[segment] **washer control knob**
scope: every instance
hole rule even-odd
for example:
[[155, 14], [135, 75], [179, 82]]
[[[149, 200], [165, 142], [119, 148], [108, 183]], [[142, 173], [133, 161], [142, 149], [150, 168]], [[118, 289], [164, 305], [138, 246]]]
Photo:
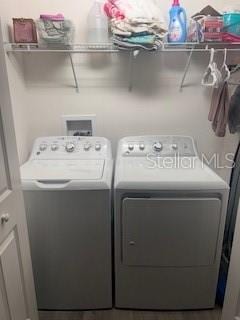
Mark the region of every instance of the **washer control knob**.
[[142, 142], [139, 146], [139, 148], [141, 151], [145, 150], [145, 144], [143, 143]]
[[90, 143], [86, 143], [84, 146], [84, 150], [87, 151], [89, 151], [91, 147], [91, 144]]
[[75, 144], [73, 143], [67, 143], [65, 147], [65, 150], [70, 153], [74, 151], [75, 149]]
[[57, 151], [58, 149], [58, 145], [56, 144], [52, 144], [51, 147], [52, 152], [53, 151]]
[[172, 148], [173, 150], [177, 150], [178, 148], [177, 144], [172, 144]]
[[133, 144], [129, 144], [128, 147], [129, 151], [133, 151], [134, 149], [134, 145]]
[[47, 144], [41, 144], [39, 147], [40, 152], [41, 151], [45, 151], [47, 148]]
[[155, 144], [154, 142], [153, 149], [154, 151], [158, 152], [162, 151], [163, 147], [162, 143], [160, 142], [156, 142]]
[[95, 146], [95, 150], [98, 151], [102, 150], [101, 149], [101, 144], [99, 143], [98, 142]]

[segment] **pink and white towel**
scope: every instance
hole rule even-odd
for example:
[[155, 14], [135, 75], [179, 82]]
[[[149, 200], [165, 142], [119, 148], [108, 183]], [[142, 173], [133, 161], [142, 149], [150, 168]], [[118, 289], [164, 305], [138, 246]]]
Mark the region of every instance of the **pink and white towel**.
[[113, 34], [120, 36], [130, 36], [133, 34], [145, 33], [152, 34], [156, 34], [163, 38], [166, 34], [167, 28], [163, 18], [162, 17], [160, 9], [156, 2], [159, 0], [105, 0], [104, 9], [107, 15], [111, 20], [111, 27]]
[[157, 0], [108, 0], [105, 4], [105, 11], [110, 18], [121, 19], [127, 18], [129, 20], [135, 22], [139, 21], [144, 22], [163, 21], [160, 8], [159, 8]]

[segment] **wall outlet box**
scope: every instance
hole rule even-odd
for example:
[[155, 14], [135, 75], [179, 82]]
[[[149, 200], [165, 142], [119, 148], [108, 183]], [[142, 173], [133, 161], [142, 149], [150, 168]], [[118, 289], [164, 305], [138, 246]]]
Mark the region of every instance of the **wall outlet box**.
[[94, 136], [95, 134], [95, 125], [96, 115], [64, 115], [62, 116], [63, 130], [63, 134], [67, 136]]

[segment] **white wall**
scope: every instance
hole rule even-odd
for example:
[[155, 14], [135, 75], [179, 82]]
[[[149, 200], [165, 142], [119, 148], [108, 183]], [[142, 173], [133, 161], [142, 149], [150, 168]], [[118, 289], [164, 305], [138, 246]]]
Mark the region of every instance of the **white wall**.
[[[80, 94], [76, 93], [73, 87], [73, 79], [68, 56], [41, 54], [25, 55], [23, 64], [25, 72], [24, 89], [23, 95], [25, 103], [21, 107], [19, 113], [15, 112], [17, 131], [21, 137], [23, 129], [18, 123], [25, 123], [19, 119], [25, 118], [28, 138], [22, 136], [18, 141], [21, 152], [20, 156], [22, 163], [26, 158], [26, 153], [30, 150], [32, 141], [37, 137], [43, 135], [56, 135], [61, 134], [61, 114], [87, 114], [92, 113], [97, 115], [97, 135], [107, 136], [112, 142], [115, 150], [118, 139], [127, 135], [150, 134], [184, 134], [193, 136], [197, 141], [200, 152], [204, 152], [209, 156], [215, 152], [219, 153], [234, 150], [236, 142], [236, 137], [217, 138], [212, 131], [211, 126], [207, 119], [210, 102], [211, 92], [200, 86], [201, 77], [208, 62], [208, 55], [204, 54], [195, 55], [187, 81], [188, 85], [181, 94], [178, 88], [187, 57], [186, 53], [144, 54], [137, 59], [134, 68], [134, 88], [132, 93], [128, 93], [128, 59], [126, 54], [103, 56], [95, 56], [75, 55], [74, 59], [77, 69], [80, 86]], [[61, 12], [73, 20], [76, 27], [77, 41], [86, 41], [86, 17], [91, 4], [91, 0], [80, 1], [72, 0], [35, 0], [34, 4], [29, 0], [18, 0], [25, 11], [25, 16], [36, 18], [42, 13], [54, 13]], [[199, 1], [181, 0], [182, 4], [187, 10], [192, 15], [210, 2], [204, 0]], [[166, 17], [171, 1], [159, 1]], [[225, 6], [223, 0], [215, 0], [210, 3], [219, 10]], [[239, 1], [231, 0], [228, 4], [235, 3], [239, 5]], [[227, 173], [222, 171], [223, 176]], [[16, 13], [21, 16], [20, 11]]]

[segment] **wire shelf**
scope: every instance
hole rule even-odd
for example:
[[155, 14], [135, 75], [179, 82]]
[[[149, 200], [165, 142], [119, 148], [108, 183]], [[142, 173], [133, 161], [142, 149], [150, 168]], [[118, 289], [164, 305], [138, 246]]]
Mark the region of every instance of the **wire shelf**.
[[[59, 52], [60, 53], [116, 53], [121, 52], [113, 43], [104, 43], [100, 44], [94, 43], [90, 43], [72, 44], [64, 46], [57, 45], [55, 46], [51, 45], [33, 44], [32, 43], [28, 44], [5, 43], [5, 49], [7, 53], [14, 52], [20, 52], [55, 53]], [[203, 52], [210, 51], [212, 47], [217, 51], [222, 51], [226, 49], [229, 51], [240, 51], [240, 43], [227, 43], [217, 42], [212, 43], [210, 42], [208, 43], [183, 43], [177, 44], [163, 43], [161, 47], [155, 52], [187, 52], [191, 51], [196, 52]], [[140, 51], [145, 51], [142, 49], [131, 49], [130, 52], [135, 50]], [[125, 49], [123, 52], [126, 52]]]
[[45, 53], [43, 52], [50, 53], [97, 53], [101, 52], [110, 53], [118, 52], [118, 51], [114, 46], [112, 43], [103, 43], [99, 44], [93, 43], [80, 44], [60, 45], [49, 45], [31, 44], [33, 43], [28, 44], [6, 43], [5, 44], [5, 49], [7, 53], [12, 52], [18, 52]]
[[[133, 70], [134, 60], [140, 52], [144, 52], [144, 49], [134, 48], [130, 50], [121, 50], [116, 47], [113, 43], [100, 43], [102, 44], [90, 43], [72, 44], [65, 46], [53, 45], [27, 44], [5, 43], [5, 50], [8, 54], [21, 52], [30, 54], [33, 53], [64, 53], [69, 55], [72, 70], [75, 83], [76, 91], [79, 92], [79, 86], [77, 74], [72, 55], [78, 53], [80, 54], [83, 53], [89, 54], [94, 53], [121, 53], [119, 52], [129, 53], [129, 91], [132, 91], [133, 83]], [[192, 57], [195, 52], [209, 52], [213, 49], [217, 52], [223, 52], [227, 50], [229, 52], [240, 52], [240, 43], [214, 43], [208, 42], [210, 43], [187, 43], [177, 44], [163, 43], [161, 47], [157, 50], [153, 52], [148, 52], [148, 54], [157, 54], [163, 52], [184, 52], [188, 53], [188, 57], [187, 62], [185, 66], [183, 75], [180, 86], [180, 91], [182, 91], [191, 62]]]

